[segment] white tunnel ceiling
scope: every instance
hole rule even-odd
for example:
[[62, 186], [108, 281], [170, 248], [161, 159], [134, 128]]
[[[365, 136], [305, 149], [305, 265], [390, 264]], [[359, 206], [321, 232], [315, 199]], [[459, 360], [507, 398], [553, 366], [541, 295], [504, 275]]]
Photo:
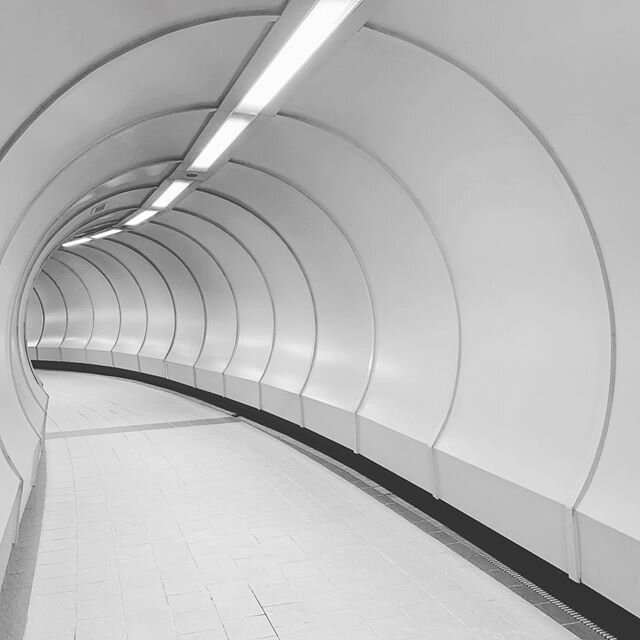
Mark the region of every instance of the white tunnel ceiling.
[[[640, 10], [629, 0], [615, 12], [574, 0], [561, 8], [547, 0], [534, 4], [501, 0], [489, 7], [459, 0], [382, 2], [370, 22], [296, 85], [276, 116], [265, 120], [219, 171], [175, 207], [133, 231], [51, 254], [36, 282], [26, 313], [28, 345], [39, 358], [87, 361], [163, 375], [259, 406], [345, 444], [420, 485], [638, 613], [633, 570], [623, 554], [640, 555], [640, 527], [635, 498], [638, 402], [638, 219], [632, 207], [637, 182], [639, 93], [628, 81], [639, 55], [630, 27]], [[0, 37], [23, 63], [0, 60], [1, 85], [21, 87], [0, 105], [0, 179], [4, 216], [1, 272], [4, 321], [12, 322], [13, 299], [29, 289], [44, 258], [69, 235], [115, 222], [139, 207], [181, 161], [284, 3], [215, 1], [172, 4], [118, 2], [91, 9], [69, 0], [54, 11], [65, 18], [64, 30], [48, 6], [17, 5], [15, 19], [32, 30], [0, 25]], [[7, 407], [33, 425], [44, 400], [23, 368], [2, 374]], [[24, 477], [36, 444], [4, 431], [2, 439]], [[623, 550], [606, 569], [600, 558], [603, 545]], [[108, 204], [98, 217], [90, 212], [101, 201]]]

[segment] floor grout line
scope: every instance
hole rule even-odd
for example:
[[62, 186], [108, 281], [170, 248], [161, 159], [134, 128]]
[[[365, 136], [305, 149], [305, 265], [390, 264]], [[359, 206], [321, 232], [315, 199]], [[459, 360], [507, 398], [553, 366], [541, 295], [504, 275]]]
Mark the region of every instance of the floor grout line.
[[139, 431], [169, 429], [224, 424], [238, 422], [238, 418], [230, 417], [208, 418], [160, 423], [149, 423], [137, 425], [128, 425], [116, 427], [106, 427], [53, 432], [45, 435], [45, 440], [77, 437], [132, 432]]

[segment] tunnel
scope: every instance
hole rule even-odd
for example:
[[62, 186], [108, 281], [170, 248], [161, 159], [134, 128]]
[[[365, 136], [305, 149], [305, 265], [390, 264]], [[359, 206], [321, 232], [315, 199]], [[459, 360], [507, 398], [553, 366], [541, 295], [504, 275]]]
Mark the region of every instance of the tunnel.
[[[41, 3], [8, 2], [1, 23], [0, 188], [3, 198], [0, 252], [0, 450], [0, 569], [7, 581], [29, 499], [46, 483], [39, 475], [49, 443], [53, 392], [82, 396], [97, 373], [117, 389], [117, 377], [185, 392], [252, 418], [253, 429], [285, 424], [293, 440], [307, 437], [387, 475], [437, 505], [444, 505], [548, 567], [548, 571], [632, 621], [640, 614], [640, 516], [638, 497], [640, 313], [637, 188], [640, 153], [638, 6], [635, 1], [413, 0], [215, 0], [172, 3], [151, 0]], [[615, 637], [575, 615], [557, 637]], [[303, 48], [317, 37], [304, 24], [332, 25], [308, 57]], [[268, 85], [288, 65], [296, 70], [270, 94]], [[359, 637], [433, 638], [425, 635], [365, 635]]]

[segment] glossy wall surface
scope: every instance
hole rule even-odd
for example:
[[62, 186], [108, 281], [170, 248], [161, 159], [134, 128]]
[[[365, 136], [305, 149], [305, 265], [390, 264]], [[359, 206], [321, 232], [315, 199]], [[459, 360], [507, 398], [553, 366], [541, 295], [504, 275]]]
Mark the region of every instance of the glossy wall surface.
[[[38, 457], [46, 398], [31, 372], [22, 341], [31, 358], [85, 362], [138, 370], [206, 389], [279, 415], [357, 451], [452, 504], [640, 616], [640, 511], [638, 507], [640, 292], [638, 285], [640, 223], [634, 207], [640, 146], [640, 90], [632, 79], [640, 57], [634, 26], [640, 16], [638, 3], [568, 2], [397, 0], [382, 3], [370, 21], [299, 83], [278, 112], [235, 149], [228, 163], [175, 207], [137, 229], [67, 250], [56, 247], [104, 202], [106, 217], [139, 207], [182, 158], [283, 3], [274, 1], [173, 3], [115, 2], [91, 15], [81, 2], [66, 0], [64, 25], [45, 14], [55, 9], [16, 4], [15, 19], [34, 28], [18, 33], [1, 23], [0, 40], [24, 60], [27, 83], [0, 106], [0, 187], [5, 199], [0, 281], [2, 443], [0, 518], [10, 539]], [[45, 59], [28, 54], [30, 42], [44, 36], [61, 40]], [[16, 70], [1, 60], [2, 87], [11, 85]]]

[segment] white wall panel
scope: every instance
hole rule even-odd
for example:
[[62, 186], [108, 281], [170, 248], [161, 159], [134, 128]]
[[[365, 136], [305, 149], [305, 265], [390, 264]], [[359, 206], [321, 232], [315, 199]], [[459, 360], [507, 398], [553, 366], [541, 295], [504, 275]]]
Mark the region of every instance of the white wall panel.
[[[128, 0], [118, 0], [107, 5], [90, 6], [76, 0], [65, 0], [55, 6], [24, 3], [19, 3], [11, 7], [12, 20], [2, 21], [0, 38], [8, 50], [20, 52], [21, 68], [17, 68], [9, 56], [1, 61], [0, 72], [3, 86], [19, 86], [21, 91], [15, 92], [12, 100], [3, 101], [0, 122], [2, 122], [1, 139], [6, 139], [10, 133], [35, 106], [43, 102], [64, 83], [82, 73], [91, 63], [102, 59], [113, 51], [149, 35], [165, 31], [169, 25], [174, 27], [200, 21], [210, 20], [237, 12], [239, 8], [236, 0], [197, 0], [186, 4], [158, 4], [154, 2], [140, 2], [133, 4]], [[229, 54], [228, 43], [219, 40], [219, 35], [215, 40], [218, 55], [212, 55], [199, 62], [201, 73], [211, 74], [211, 65], [218, 61], [221, 66], [225, 65]], [[282, 6], [282, 0], [242, 0], [242, 11], [270, 10], [276, 13]], [[30, 24], [29, 30], [15, 29], [16, 24]], [[42, 50], [47, 52], [46, 56], [40, 55]]]
[[202, 213], [240, 241], [252, 255], [264, 276], [271, 298], [275, 315], [274, 343], [267, 366], [260, 380], [261, 408], [284, 417], [297, 423], [301, 422], [299, 394], [303, 387], [311, 364], [315, 340], [315, 326], [313, 302], [308, 284], [296, 258], [281, 236], [242, 201], [231, 201], [223, 194], [196, 191], [184, 200], [184, 207]]
[[[117, 311], [119, 315], [119, 324], [117, 338], [112, 347], [113, 366], [138, 370], [138, 362], [137, 355], [143, 344], [147, 329], [147, 313], [145, 301], [138, 283], [125, 264], [105, 251], [104, 246], [99, 247], [94, 243], [89, 246], [77, 246], [73, 251], [92, 264], [109, 280], [117, 299]], [[112, 311], [112, 318], [116, 312], [115, 307]]]
[[[640, 539], [640, 521], [637, 516], [637, 462], [633, 452], [638, 450], [637, 425], [640, 408], [637, 395], [640, 303], [636, 284], [638, 220], [633, 203], [638, 184], [633, 167], [638, 166], [640, 93], [629, 79], [638, 61], [637, 37], [630, 25], [636, 23], [640, 9], [636, 2], [620, 2], [612, 12], [601, 3], [526, 3], [497, 2], [495, 12], [457, 1], [439, 4], [435, 12], [419, 1], [406, 0], [378, 18], [383, 25], [399, 30], [464, 65], [519, 110], [566, 172], [593, 227], [594, 240], [602, 251], [602, 264], [611, 285], [609, 312], [616, 325], [601, 330], [598, 338], [583, 350], [592, 356], [598, 344], [615, 330], [613, 368], [600, 361], [587, 369], [610, 373], [610, 380], [599, 383], [599, 396], [606, 394], [609, 386], [611, 414], [602, 418], [602, 457], [586, 456], [596, 474], [588, 476], [577, 503], [582, 580], [638, 614]], [[553, 450], [566, 433], [564, 422], [546, 440]], [[594, 308], [586, 310], [573, 326], [583, 331], [584, 320], [596, 316]], [[576, 279], [594, 281], [575, 263]], [[573, 448], [561, 463], [569, 465], [579, 457]], [[579, 403], [589, 407], [593, 394], [586, 390]], [[584, 450], [584, 440], [576, 433], [572, 444]], [[565, 361], [556, 352], [554, 366]], [[568, 305], [564, 302], [558, 306], [564, 316]], [[605, 315], [600, 304], [596, 315]]]
[[[356, 445], [353, 420], [354, 404], [350, 381], [355, 377], [362, 383], [371, 354], [372, 336], [371, 303], [367, 284], [356, 254], [343, 231], [331, 213], [294, 184], [277, 174], [269, 175], [265, 166], [247, 167], [232, 162], [216, 174], [211, 184], [216, 189], [232, 197], [241, 199], [263, 214], [268, 221], [275, 226], [291, 246], [304, 268], [313, 292], [317, 316], [317, 342], [313, 364], [302, 392], [305, 404], [313, 408], [304, 414], [304, 426], [351, 447]], [[321, 411], [323, 407], [327, 415], [327, 420], [313, 419], [314, 409]]]
[[[442, 496], [560, 566], [567, 566], [563, 510], [549, 503], [556, 516], [555, 527], [545, 529], [546, 538], [530, 533], [539, 510], [527, 497], [540, 493], [570, 508], [585, 477], [598, 440], [606, 409], [609, 352], [607, 303], [598, 262], [584, 219], [559, 171], [531, 132], [489, 91], [446, 61], [387, 36], [364, 31], [327, 65], [288, 108], [335, 127], [381, 158], [415, 195], [435, 224], [451, 266], [459, 302], [463, 341], [458, 388], [449, 422], [437, 448], [448, 455], [441, 460]], [[489, 476], [496, 476], [527, 489], [517, 501], [518, 518], [497, 507]], [[347, 104], [325, 98], [355, 86], [354, 99]], [[484, 484], [485, 501], [473, 499], [467, 487]], [[415, 378], [427, 389], [435, 388], [424, 371]], [[384, 90], [385, 103], [374, 100]]]
[[113, 286], [105, 276], [93, 263], [86, 259], [82, 255], [66, 251], [58, 251], [51, 258], [71, 267], [75, 274], [81, 279], [90, 299], [90, 304], [93, 311], [90, 337], [85, 347], [87, 362], [94, 364], [113, 366], [111, 352], [119, 336], [121, 321], [121, 312], [119, 302]]
[[29, 295], [26, 322], [26, 338], [29, 357], [32, 359], [37, 359], [37, 354], [36, 349], [44, 327], [44, 318], [42, 305], [34, 287]]
[[193, 276], [179, 257], [173, 250], [165, 248], [161, 240], [161, 234], [156, 233], [154, 227], [147, 225], [142, 233], [123, 233], [118, 238], [122, 243], [135, 248], [148, 260], [162, 277], [171, 296], [175, 317], [174, 331], [164, 359], [168, 378], [194, 386], [195, 380], [193, 368], [203, 345], [205, 326], [204, 305], [201, 293]]
[[221, 264], [234, 291], [238, 310], [238, 335], [232, 359], [223, 373], [225, 395], [259, 408], [259, 382], [267, 367], [273, 345], [274, 323], [273, 303], [263, 274], [252, 255], [231, 235], [219, 227], [191, 212], [183, 212], [171, 212], [163, 215], [162, 220], [177, 226], [203, 243]]
[[62, 296], [66, 312], [66, 327], [64, 337], [60, 345], [61, 359], [78, 362], [86, 362], [86, 350], [94, 328], [94, 308], [85, 284], [71, 267], [52, 258], [46, 264], [42, 271], [54, 281]]
[[196, 387], [224, 396], [224, 388], [222, 375], [233, 355], [237, 336], [237, 311], [235, 297], [227, 276], [216, 259], [196, 237], [191, 237], [182, 230], [168, 226], [167, 217], [154, 221], [145, 228], [145, 232], [154, 232], [179, 254], [194, 275], [203, 295], [206, 312], [204, 316], [206, 323], [204, 339], [199, 356], [194, 365]]
[[[375, 350], [359, 361], [347, 355], [349, 362], [364, 368], [364, 377], [351, 390], [351, 412], [360, 409], [361, 423], [359, 448], [363, 453], [395, 470], [406, 470], [406, 452], [430, 441], [444, 420], [451, 400], [457, 365], [457, 320], [451, 286], [442, 257], [422, 214], [398, 184], [379, 166], [353, 145], [325, 131], [287, 118], [277, 118], [271, 127], [265, 129], [241, 150], [240, 157], [291, 177], [333, 213], [354, 243], [370, 280], [375, 314]], [[392, 453], [375, 435], [388, 426], [408, 436]], [[431, 489], [428, 448], [422, 447], [424, 455], [410, 477]], [[314, 148], [314, 154], [307, 154], [306, 148]], [[358, 187], [367, 184], [366, 192]], [[369, 383], [369, 365], [372, 369]]]
[[0, 539], [0, 572], [5, 572], [13, 544], [16, 540], [20, 516], [20, 501], [23, 493], [28, 493], [28, 488], [22, 487], [19, 476], [4, 454], [0, 459], [0, 525], [2, 532]]
[[[11, 364], [14, 384], [20, 399], [20, 404], [29, 426], [39, 440], [34, 456], [39, 457], [45, 420], [45, 413], [49, 398], [34, 374], [30, 359], [37, 357], [37, 349], [33, 340], [34, 346], [29, 347], [26, 332], [28, 303], [32, 300], [31, 296], [24, 296], [23, 304], [15, 309], [17, 330], [12, 337], [10, 348]], [[36, 303], [40, 314], [39, 327], [41, 332], [43, 324], [42, 309], [38, 299]], [[29, 482], [35, 482], [37, 473], [35, 466]]]
[[65, 337], [67, 322], [67, 312], [61, 292], [56, 284], [46, 273], [41, 272], [35, 284], [35, 289], [42, 304], [44, 315], [43, 329], [37, 345], [38, 358], [45, 360], [60, 360], [60, 345]]
[[96, 246], [105, 250], [125, 266], [139, 284], [146, 311], [146, 323], [144, 340], [137, 354], [140, 371], [164, 377], [166, 373], [164, 361], [173, 343], [176, 327], [174, 299], [168, 288], [166, 281], [157, 268], [135, 245], [112, 239], [99, 240]]

